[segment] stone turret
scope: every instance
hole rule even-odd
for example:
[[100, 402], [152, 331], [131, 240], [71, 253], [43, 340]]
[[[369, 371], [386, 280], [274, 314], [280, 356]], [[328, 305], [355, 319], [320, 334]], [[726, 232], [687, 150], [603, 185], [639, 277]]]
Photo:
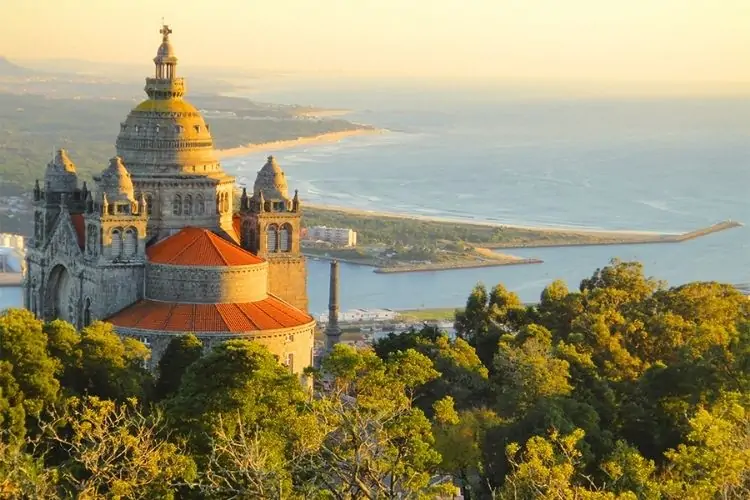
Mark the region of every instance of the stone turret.
[[240, 212], [240, 238], [242, 247], [269, 261], [269, 278], [271, 285], [270, 292], [302, 310], [307, 310], [306, 278], [305, 261], [300, 244], [301, 219], [300, 202], [298, 194], [295, 201], [289, 198], [287, 182], [283, 171], [273, 156], [269, 156], [267, 161], [259, 171], [253, 187], [253, 195], [249, 198], [246, 209]]
[[339, 307], [339, 268], [338, 261], [333, 260], [330, 265], [329, 305], [329, 311], [328, 324], [325, 331], [326, 341], [326, 350], [332, 349], [334, 345], [340, 341], [341, 331], [338, 323]]
[[48, 163], [45, 174], [44, 184], [44, 188], [47, 193], [71, 193], [76, 191], [77, 187], [77, 174], [75, 165], [68, 156], [66, 150], [61, 149], [56, 152], [54, 159]]
[[269, 156], [266, 163], [258, 173], [254, 186], [254, 194], [257, 195], [262, 191], [265, 199], [275, 202], [283, 201], [285, 202], [289, 200], [287, 182], [283, 171], [273, 156]]
[[115, 156], [110, 161], [109, 165], [103, 172], [98, 180], [99, 184], [99, 189], [101, 193], [106, 193], [108, 201], [112, 204], [120, 204], [124, 203], [131, 204], [135, 203], [134, 189], [130, 174], [119, 156]]

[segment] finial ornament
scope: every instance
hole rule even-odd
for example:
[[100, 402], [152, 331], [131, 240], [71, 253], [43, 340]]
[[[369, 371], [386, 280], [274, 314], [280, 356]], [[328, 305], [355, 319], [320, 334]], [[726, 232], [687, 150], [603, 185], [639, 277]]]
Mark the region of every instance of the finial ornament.
[[262, 189], [258, 192], [258, 196], [259, 212], [265, 212], [265, 200]]
[[[169, 27], [169, 26], [170, 25], [162, 24], [162, 28], [160, 30], [160, 34], [162, 34], [163, 38], [163, 42], [165, 42], [169, 41], [169, 35], [173, 32]], [[162, 18], [162, 22], [163, 24], [163, 19]]]

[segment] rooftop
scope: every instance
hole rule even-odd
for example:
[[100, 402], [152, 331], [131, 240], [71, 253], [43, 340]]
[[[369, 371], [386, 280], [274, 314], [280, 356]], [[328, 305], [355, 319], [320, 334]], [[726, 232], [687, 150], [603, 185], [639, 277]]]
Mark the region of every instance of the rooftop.
[[206, 229], [194, 227], [187, 227], [182, 229], [177, 233], [149, 247], [147, 253], [149, 261], [153, 263], [183, 266], [204, 266], [209, 267], [253, 265], [263, 263], [264, 260]]
[[241, 333], [280, 329], [301, 326], [313, 321], [312, 317], [275, 297], [271, 296], [255, 303], [224, 304], [194, 304], [170, 303], [146, 300], [140, 301], [107, 319], [107, 321], [119, 327], [176, 332], [192, 332]]

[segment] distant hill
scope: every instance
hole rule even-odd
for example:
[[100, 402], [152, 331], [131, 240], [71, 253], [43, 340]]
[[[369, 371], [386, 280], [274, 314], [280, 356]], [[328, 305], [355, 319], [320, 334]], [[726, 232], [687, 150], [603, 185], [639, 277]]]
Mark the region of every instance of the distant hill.
[[0, 55], [0, 76], [23, 76], [30, 75], [35, 73], [34, 71], [16, 64], [4, 57]]

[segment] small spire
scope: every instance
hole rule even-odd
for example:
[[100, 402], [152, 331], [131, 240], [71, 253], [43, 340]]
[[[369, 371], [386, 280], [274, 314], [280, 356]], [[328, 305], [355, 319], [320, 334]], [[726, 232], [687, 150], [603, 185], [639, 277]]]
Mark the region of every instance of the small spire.
[[147, 213], [147, 202], [146, 198], [145, 193], [141, 193], [140, 199], [139, 202], [139, 214], [142, 215]]
[[107, 198], [106, 192], [102, 194], [102, 214], [107, 214], [109, 211], [109, 204]]
[[240, 210], [244, 210], [248, 208], [248, 200], [247, 191], [246, 187], [243, 186], [242, 191], [242, 193], [240, 201]]
[[265, 212], [265, 200], [262, 189], [258, 193], [259, 212]]
[[294, 212], [298, 212], [300, 207], [300, 202], [298, 192], [299, 191], [295, 189], [294, 196], [292, 202], [292, 211]]

